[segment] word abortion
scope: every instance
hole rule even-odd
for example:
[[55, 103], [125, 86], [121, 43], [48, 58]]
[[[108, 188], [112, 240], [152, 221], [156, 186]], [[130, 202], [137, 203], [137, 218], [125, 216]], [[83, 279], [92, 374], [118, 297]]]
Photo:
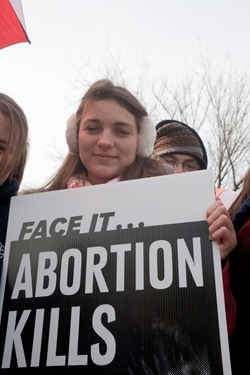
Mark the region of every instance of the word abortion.
[[[83, 253], [78, 249], [74, 248], [66, 250], [63, 254], [61, 260], [60, 270], [57, 269], [58, 263], [58, 254], [54, 251], [47, 251], [39, 253], [35, 286], [34, 292], [32, 286], [32, 264], [30, 254], [23, 254], [21, 259], [12, 294], [12, 299], [18, 299], [21, 291], [25, 292], [25, 298], [42, 297], [49, 296], [53, 294], [57, 286], [62, 294], [67, 296], [76, 294], [80, 289], [83, 284], [82, 275], [85, 275], [85, 284], [84, 293], [87, 294], [93, 293], [94, 280], [96, 281], [100, 293], [106, 293], [110, 291], [102, 271], [108, 263], [108, 254], [116, 256], [116, 278], [115, 291], [120, 292], [125, 290], [125, 276], [130, 277], [130, 272], [126, 272], [126, 255], [133, 249], [130, 243], [110, 245], [110, 254], [103, 246], [92, 247], [88, 247], [84, 253], [86, 257], [85, 266], [85, 272], [82, 272], [82, 261]], [[157, 240], [150, 245], [148, 254], [149, 258], [148, 275], [151, 286], [155, 289], [165, 289], [170, 287], [173, 282], [173, 266], [172, 247], [169, 241], [163, 240]], [[177, 243], [179, 286], [180, 288], [187, 287], [187, 267], [191, 273], [195, 282], [196, 286], [203, 286], [201, 246], [200, 238], [193, 238], [193, 258], [191, 255], [184, 239], [177, 239]], [[145, 255], [144, 244], [140, 242], [135, 244], [135, 290], [143, 290], [145, 277], [144, 260]], [[163, 256], [163, 262], [164, 276], [160, 279], [159, 272], [159, 251]], [[72, 262], [74, 266], [73, 275], [73, 279], [69, 282], [67, 278]], [[98, 255], [99, 261], [95, 261]], [[63, 277], [56, 277], [63, 274]]]

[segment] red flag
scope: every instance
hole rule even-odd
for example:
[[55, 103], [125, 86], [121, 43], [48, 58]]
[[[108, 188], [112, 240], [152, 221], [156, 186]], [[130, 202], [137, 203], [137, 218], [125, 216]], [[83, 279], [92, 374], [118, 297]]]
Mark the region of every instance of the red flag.
[[11, 45], [23, 42], [30, 42], [26, 32], [26, 29], [23, 12], [21, 0], [0, 0], [0, 49], [7, 47]]

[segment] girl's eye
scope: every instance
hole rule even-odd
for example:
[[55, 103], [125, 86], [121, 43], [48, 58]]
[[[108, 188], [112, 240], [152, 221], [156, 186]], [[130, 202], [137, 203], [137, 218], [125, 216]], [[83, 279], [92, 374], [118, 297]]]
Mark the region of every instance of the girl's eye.
[[122, 128], [118, 128], [117, 130], [116, 128], [116, 133], [120, 134], [121, 135], [128, 135], [129, 133], [130, 132], [126, 129]]
[[6, 147], [0, 144], [0, 153], [4, 153], [6, 151]]
[[100, 129], [96, 126], [94, 125], [89, 125], [85, 127], [85, 131], [90, 132], [96, 132]]

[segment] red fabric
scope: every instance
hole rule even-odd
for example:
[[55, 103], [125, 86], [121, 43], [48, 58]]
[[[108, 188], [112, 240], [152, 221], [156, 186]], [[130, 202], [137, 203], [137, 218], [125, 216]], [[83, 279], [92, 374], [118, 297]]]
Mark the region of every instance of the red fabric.
[[27, 35], [21, 23], [9, 1], [10, 0], [1, 0], [0, 3], [0, 49], [7, 47], [11, 45], [23, 42], [29, 42]]
[[222, 193], [227, 189], [223, 188], [215, 188], [215, 191], [216, 197], [219, 197], [221, 193]]
[[238, 238], [238, 246], [240, 250], [238, 254], [238, 260], [241, 267], [240, 271], [244, 274], [245, 280], [248, 284], [249, 286], [250, 284], [250, 266], [249, 268], [250, 262], [250, 219], [248, 219], [238, 232], [237, 236]]
[[223, 280], [224, 296], [225, 300], [225, 306], [227, 322], [228, 336], [231, 336], [234, 330], [236, 319], [236, 304], [233, 296], [231, 292], [230, 281], [230, 264], [228, 260], [227, 261], [225, 267], [224, 267], [222, 272]]
[[233, 375], [243, 374], [247, 373], [245, 369], [249, 369], [249, 345], [248, 345], [250, 334], [250, 216], [243, 222], [237, 222], [237, 232], [238, 246], [229, 254], [230, 264], [231, 290], [232, 290], [237, 306], [237, 311], [236, 322], [233, 334], [229, 337], [230, 351], [230, 356]]

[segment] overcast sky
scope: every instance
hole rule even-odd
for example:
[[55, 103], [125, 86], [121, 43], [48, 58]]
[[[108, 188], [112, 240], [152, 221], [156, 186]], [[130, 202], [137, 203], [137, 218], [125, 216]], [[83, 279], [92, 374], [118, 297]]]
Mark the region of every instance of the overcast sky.
[[65, 124], [68, 117], [76, 108], [86, 89], [81, 86], [84, 80], [93, 83], [96, 79], [97, 70], [101, 72], [111, 55], [115, 61], [121, 63], [126, 75], [130, 77], [131, 87], [138, 73], [138, 66], [145, 61], [153, 77], [161, 74], [174, 76], [179, 76], [198, 59], [201, 53], [208, 52], [215, 64], [220, 66], [228, 56], [235, 67], [244, 65], [250, 70], [250, 51], [249, 47], [250, 25], [249, 19], [250, 9], [249, 0], [110, 0], [22, 0], [27, 32], [32, 44], [24, 43], [11, 46], [0, 50], [0, 91], [9, 95], [20, 104], [28, 117], [30, 132], [30, 155], [23, 182], [23, 186], [37, 187], [44, 183], [59, 165], [61, 161], [55, 155], [65, 155], [67, 150], [64, 138]]

